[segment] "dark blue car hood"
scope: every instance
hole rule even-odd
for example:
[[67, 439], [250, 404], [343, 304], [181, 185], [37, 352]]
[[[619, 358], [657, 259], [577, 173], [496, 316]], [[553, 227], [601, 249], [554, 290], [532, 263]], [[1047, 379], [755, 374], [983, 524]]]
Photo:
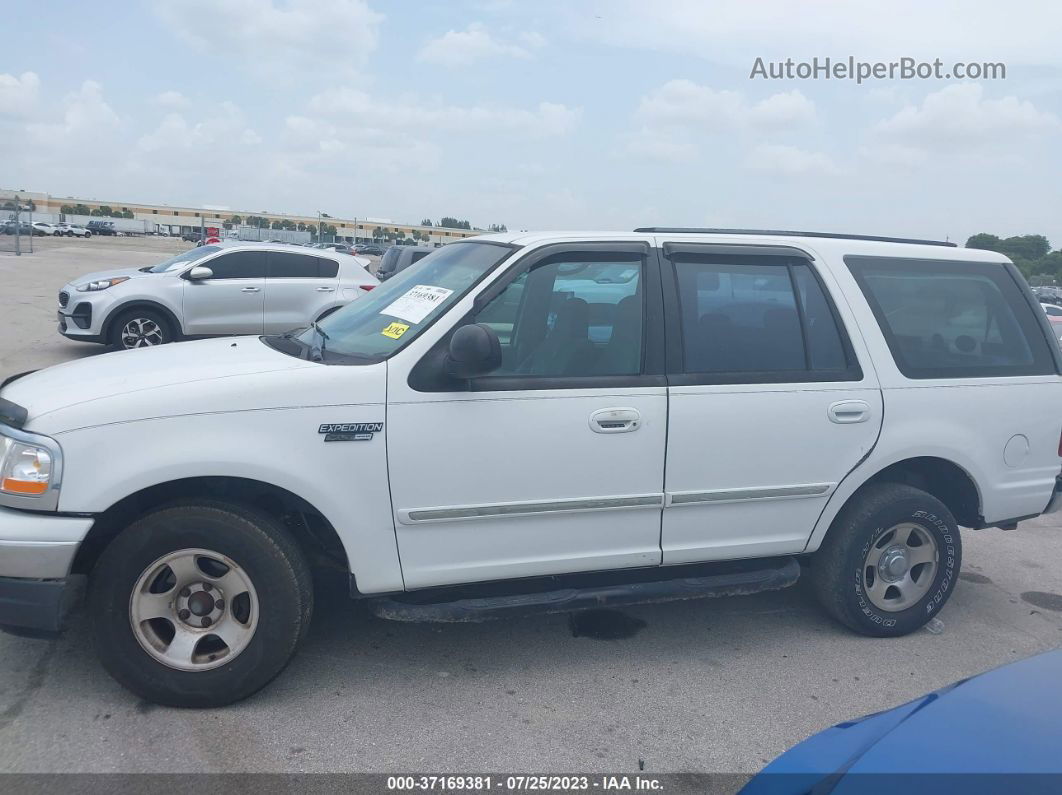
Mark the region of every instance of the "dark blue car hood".
[[[932, 778], [932, 774], [965, 774], [1053, 774], [1050, 779], [1024, 778], [1014, 791], [1038, 791], [1044, 786], [1062, 787], [1062, 718], [1062, 649], [1022, 660], [951, 685], [893, 709], [840, 724], [810, 737], [775, 759], [748, 784], [743, 793], [836, 793], [897, 792], [897, 781], [881, 775], [914, 774], [900, 789], [905, 793], [924, 790], [914, 784], [925, 781], [928, 791], [945, 791], [949, 786], [943, 777]], [[972, 776], [962, 787], [968, 791], [984, 790]]]

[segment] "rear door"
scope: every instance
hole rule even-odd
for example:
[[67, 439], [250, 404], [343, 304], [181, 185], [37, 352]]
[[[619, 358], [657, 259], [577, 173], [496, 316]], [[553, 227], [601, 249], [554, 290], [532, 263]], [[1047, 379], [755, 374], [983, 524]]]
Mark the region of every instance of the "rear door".
[[265, 286], [264, 323], [266, 333], [281, 333], [307, 325], [318, 318], [322, 312], [334, 305], [337, 300], [338, 276], [339, 265], [335, 260], [294, 251], [270, 251], [268, 273]]
[[882, 423], [882, 397], [876, 377], [862, 347], [858, 356], [828, 289], [829, 279], [804, 252], [786, 247], [753, 249], [678, 243], [664, 245], [664, 277], [668, 331], [669, 423], [662, 544], [664, 564], [801, 552], [830, 495], [842, 479], [871, 451]]
[[243, 250], [224, 253], [199, 264], [211, 269], [213, 275], [210, 279], [184, 281], [184, 319], [185, 333], [191, 335], [263, 334], [264, 289], [267, 266], [266, 251]]

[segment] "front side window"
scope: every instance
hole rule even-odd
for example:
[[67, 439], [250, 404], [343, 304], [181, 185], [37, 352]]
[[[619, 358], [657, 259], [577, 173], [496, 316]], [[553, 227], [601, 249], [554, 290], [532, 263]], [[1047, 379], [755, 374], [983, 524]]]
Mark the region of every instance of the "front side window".
[[683, 372], [688, 375], [705, 374], [707, 383], [774, 382], [818, 380], [857, 380], [862, 376], [838, 326], [837, 319], [819, 281], [805, 260], [779, 257], [678, 254], [674, 258], [683, 343]]
[[1055, 374], [1054, 360], [1040, 322], [1015, 280], [1002, 264], [990, 263], [914, 260], [849, 256], [844, 258], [872, 309], [900, 371], [910, 378], [980, 377]]
[[[370, 361], [386, 358], [414, 339], [436, 319], [467, 293], [469, 289], [513, 251], [512, 247], [483, 243], [468, 242], [449, 245], [439, 249], [416, 264], [378, 286], [369, 293], [320, 321], [317, 326], [325, 335], [325, 361], [331, 353]], [[311, 327], [294, 338], [308, 346], [320, 346], [317, 329]]]
[[474, 322], [488, 324], [497, 332], [503, 351], [502, 366], [481, 381], [488, 381], [492, 377], [572, 377], [634, 375], [642, 372], [643, 330], [642, 258], [614, 261], [618, 255], [609, 255], [613, 261], [600, 261], [594, 256], [569, 256], [551, 259], [520, 275], [475, 316]]
[[[221, 251], [219, 246], [204, 246], [203, 247], [193, 248], [159, 263], [151, 268], [149, 272], [160, 273], [182, 269], [191, 263]], [[98, 228], [103, 225], [93, 222], [89, 222], [89, 227]]]
[[212, 279], [265, 278], [267, 271], [267, 253], [263, 251], [235, 251], [212, 259], [206, 265], [213, 273]]

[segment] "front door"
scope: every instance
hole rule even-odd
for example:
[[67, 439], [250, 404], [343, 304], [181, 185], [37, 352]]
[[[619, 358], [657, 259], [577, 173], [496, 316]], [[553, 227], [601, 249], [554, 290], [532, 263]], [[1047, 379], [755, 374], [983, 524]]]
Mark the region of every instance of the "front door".
[[224, 253], [199, 264], [213, 271], [212, 278], [199, 280], [186, 280], [183, 293], [185, 334], [194, 335], [263, 334], [264, 293], [267, 259], [267, 252], [243, 250]]
[[659, 275], [645, 245], [583, 244], [530, 252], [514, 264], [466, 320], [494, 327], [502, 343], [503, 363], [499, 370], [453, 389], [410, 386], [409, 365], [389, 362], [387, 435], [391, 494], [406, 588], [659, 564], [667, 401], [663, 375]]
[[794, 553], [802, 551], [828, 498], [839, 483], [873, 448], [882, 423], [882, 398], [872, 367], [861, 368], [852, 342], [813, 262], [799, 253], [740, 254], [695, 244], [665, 244], [664, 279], [668, 310], [669, 350], [670, 409], [662, 547], [664, 564]]

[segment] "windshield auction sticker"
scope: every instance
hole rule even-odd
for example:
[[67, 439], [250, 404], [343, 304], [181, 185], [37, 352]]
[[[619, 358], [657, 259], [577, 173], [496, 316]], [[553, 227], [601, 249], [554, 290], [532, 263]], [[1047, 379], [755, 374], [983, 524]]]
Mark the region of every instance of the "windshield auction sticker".
[[416, 285], [395, 301], [383, 309], [380, 313], [413, 323], [419, 323], [453, 293], [451, 289], [427, 285]]
[[411, 327], [407, 324], [394, 322], [381, 331], [381, 334], [392, 339], [398, 339]]

